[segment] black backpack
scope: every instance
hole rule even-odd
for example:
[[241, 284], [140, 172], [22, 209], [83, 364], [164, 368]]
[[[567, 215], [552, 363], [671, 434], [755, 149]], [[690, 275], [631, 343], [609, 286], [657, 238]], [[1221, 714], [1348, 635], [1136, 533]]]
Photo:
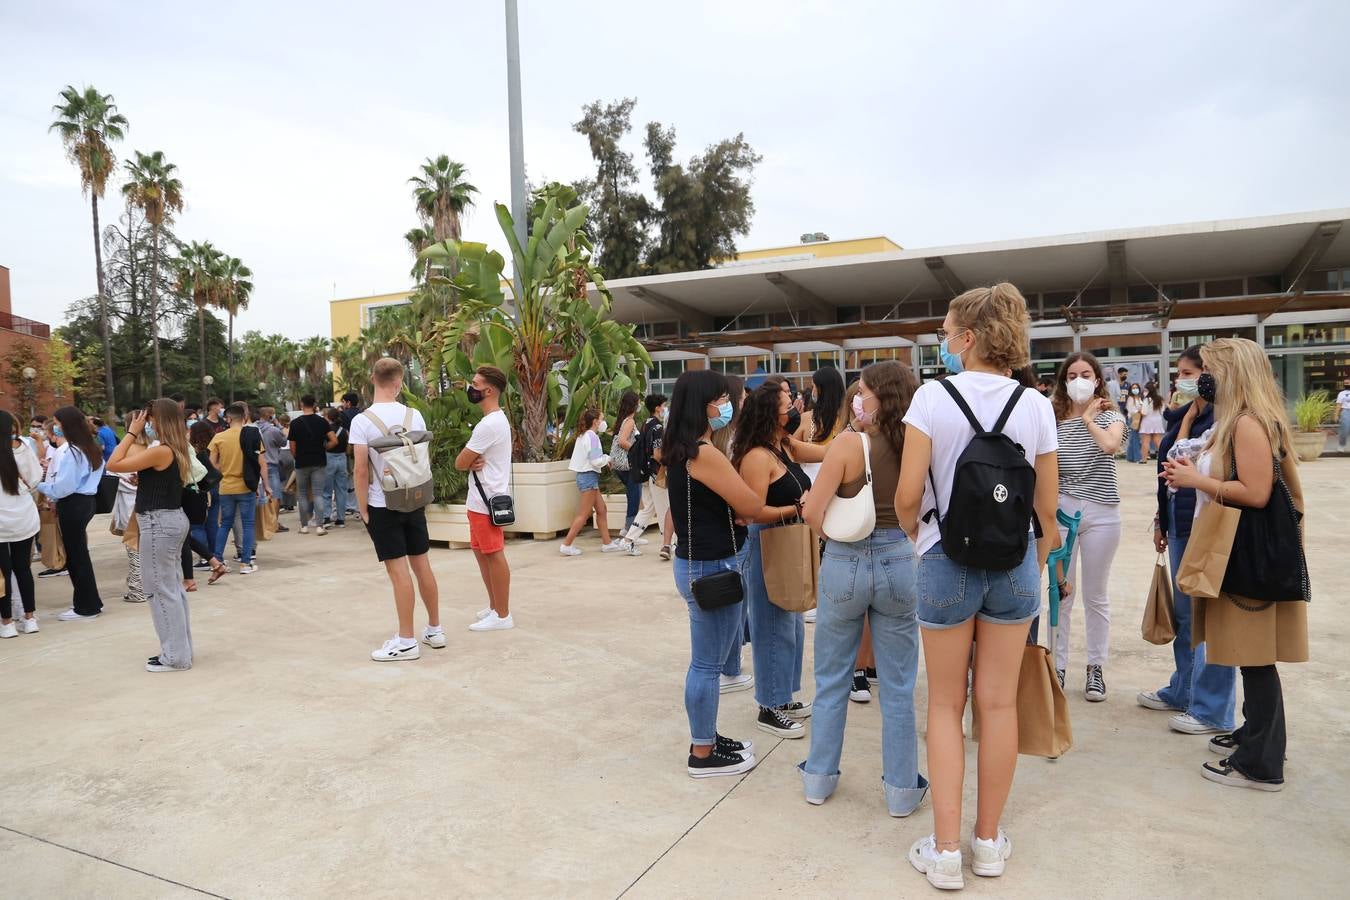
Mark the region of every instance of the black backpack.
[[648, 420], [637, 433], [629, 450], [630, 471], [643, 481], [656, 477], [661, 464], [653, 457], [653, 449], [660, 439], [659, 434], [661, 427], [660, 422], [653, 418]]
[[925, 515], [925, 522], [937, 515], [944, 554], [960, 565], [998, 571], [1012, 570], [1023, 562], [1028, 546], [1028, 526], [1033, 527], [1038, 538], [1042, 532], [1034, 514], [1036, 470], [1026, 458], [1024, 449], [1002, 432], [1025, 387], [1017, 385], [992, 430], [985, 431], [960, 393], [949, 380], [942, 380], [942, 384], [970, 423], [976, 434], [956, 461], [949, 505], [945, 517], [935, 508]]

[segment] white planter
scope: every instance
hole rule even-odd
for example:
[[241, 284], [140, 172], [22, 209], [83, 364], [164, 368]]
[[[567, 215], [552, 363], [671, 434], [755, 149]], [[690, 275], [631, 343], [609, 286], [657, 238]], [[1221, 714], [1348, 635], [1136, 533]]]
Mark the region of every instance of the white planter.
[[[607, 511], [608, 528], [616, 535], [621, 533], [626, 518], [627, 498], [625, 494], [609, 494], [603, 496]], [[592, 515], [592, 524], [598, 528], [598, 523], [594, 522], [596, 517]]]
[[512, 490], [516, 515], [516, 523], [506, 528], [506, 532], [532, 534], [536, 539], [551, 539], [559, 532], [567, 529], [576, 513], [578, 498], [575, 475], [569, 468], [568, 460], [540, 463], [514, 463], [513, 468], [513, 481]]
[[432, 541], [447, 542], [452, 548], [469, 547], [470, 536], [466, 505], [461, 504], [432, 504], [425, 509], [429, 536]]
[[1320, 430], [1313, 432], [1306, 432], [1296, 431], [1292, 436], [1294, 448], [1300, 460], [1304, 462], [1309, 462], [1317, 460], [1324, 450], [1327, 442], [1327, 435]]

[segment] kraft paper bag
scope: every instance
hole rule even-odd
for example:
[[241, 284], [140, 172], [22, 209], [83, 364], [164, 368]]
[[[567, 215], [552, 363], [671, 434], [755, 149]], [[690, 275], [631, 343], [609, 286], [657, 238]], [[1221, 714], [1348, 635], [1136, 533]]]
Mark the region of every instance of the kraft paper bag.
[[760, 529], [759, 534], [762, 569], [768, 597], [775, 605], [789, 612], [803, 612], [816, 608], [820, 559], [818, 542], [810, 528], [804, 522]]
[[66, 557], [56, 513], [46, 508], [40, 508], [40, 523], [39, 540], [41, 544], [41, 561], [45, 569], [54, 570], [63, 570], [66, 566]]
[[269, 541], [276, 534], [278, 527], [279, 500], [273, 499], [266, 501], [259, 501], [255, 515], [255, 534], [257, 541]]
[[1155, 567], [1141, 626], [1141, 635], [1145, 641], [1157, 645], [1164, 645], [1172, 642], [1176, 637], [1174, 601], [1171, 578], [1164, 555], [1159, 554]]
[[1178, 588], [1193, 598], [1217, 599], [1220, 595], [1241, 513], [1240, 509], [1212, 502], [1204, 507], [1194, 521], [1186, 549], [1178, 569], [1176, 582]]
[[[1020, 669], [1017, 696], [1018, 754], [1057, 759], [1072, 747], [1072, 732], [1066, 697], [1055, 673], [1052, 657], [1048, 648], [1038, 644], [1027, 644]], [[972, 701], [972, 739], [978, 742], [980, 735], [979, 707]]]

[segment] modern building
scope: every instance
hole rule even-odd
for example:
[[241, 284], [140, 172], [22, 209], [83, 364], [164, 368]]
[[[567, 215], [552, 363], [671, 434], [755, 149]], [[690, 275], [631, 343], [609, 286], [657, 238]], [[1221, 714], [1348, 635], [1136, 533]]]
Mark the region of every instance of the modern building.
[[19, 345], [25, 344], [31, 347], [39, 364], [45, 362], [50, 347], [51, 327], [47, 324], [13, 314], [11, 302], [10, 269], [0, 264], [0, 406], [19, 416], [29, 415], [29, 406], [36, 410], [50, 412], [59, 397], [68, 396], [69, 385], [53, 386], [38, 366], [34, 366], [34, 378], [24, 379], [22, 369], [13, 370], [12, 361], [14, 352]]

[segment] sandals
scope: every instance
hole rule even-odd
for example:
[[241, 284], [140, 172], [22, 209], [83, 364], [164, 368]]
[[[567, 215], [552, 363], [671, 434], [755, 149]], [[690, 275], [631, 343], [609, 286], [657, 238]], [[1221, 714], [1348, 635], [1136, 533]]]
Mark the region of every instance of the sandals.
[[1206, 780], [1225, 785], [1269, 792], [1277, 792], [1282, 790], [1284, 786], [1284, 779], [1260, 780], [1249, 777], [1234, 768], [1231, 763], [1231, 758], [1225, 758], [1216, 763], [1210, 762], [1202, 764], [1202, 775]]
[[208, 585], [214, 585], [218, 580], [231, 572], [222, 562], [212, 567], [212, 573], [208, 580]]
[[184, 590], [189, 593], [196, 592], [198, 588], [195, 580], [189, 580], [184, 582]]

